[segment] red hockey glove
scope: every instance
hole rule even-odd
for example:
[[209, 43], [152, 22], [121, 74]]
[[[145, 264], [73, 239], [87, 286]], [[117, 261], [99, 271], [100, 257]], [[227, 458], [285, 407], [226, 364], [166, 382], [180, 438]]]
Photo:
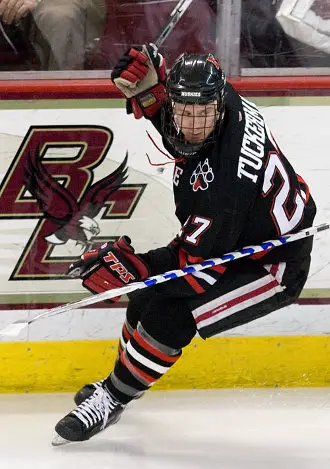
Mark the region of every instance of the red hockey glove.
[[166, 89], [164, 85], [166, 78], [166, 64], [164, 59], [155, 45], [149, 44], [141, 47], [131, 48], [120, 60], [118, 64], [112, 71], [111, 77], [115, 84], [128, 99], [127, 108], [128, 113], [134, 113], [134, 116], [138, 119], [144, 116], [150, 119], [158, 110], [167, 97]]
[[[149, 276], [149, 268], [142, 258], [135, 254], [134, 248], [131, 245], [131, 239], [127, 236], [122, 236], [119, 240], [114, 243], [110, 242], [104, 244], [98, 249], [86, 252], [82, 255], [80, 260], [72, 264], [67, 272], [68, 276], [75, 278], [79, 277], [83, 279], [83, 286], [95, 294], [121, 287], [135, 281], [142, 280]], [[116, 301], [121, 297], [117, 297], [108, 301]]]

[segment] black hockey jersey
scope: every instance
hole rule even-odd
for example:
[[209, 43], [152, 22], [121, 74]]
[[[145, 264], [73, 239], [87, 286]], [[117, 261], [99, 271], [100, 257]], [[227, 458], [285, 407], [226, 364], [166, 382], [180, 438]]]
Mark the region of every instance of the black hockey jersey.
[[[152, 273], [155, 274], [214, 257], [219, 257], [228, 252], [240, 249], [247, 245], [254, 245], [290, 232], [295, 232], [312, 225], [316, 210], [315, 204], [309, 192], [307, 184], [296, 173], [279, 148], [257, 107], [252, 103], [240, 96], [231, 85], [226, 84], [226, 106], [225, 119], [216, 143], [202, 148], [197, 158], [180, 161], [175, 165], [173, 176], [173, 186], [177, 216], [182, 226], [181, 232], [168, 247], [149, 252], [146, 259], [151, 265]], [[287, 261], [300, 255], [304, 248], [305, 239], [273, 250], [266, 254], [263, 263]], [[152, 120], [156, 128], [160, 131], [159, 116]], [[164, 138], [164, 146], [175, 156]]]

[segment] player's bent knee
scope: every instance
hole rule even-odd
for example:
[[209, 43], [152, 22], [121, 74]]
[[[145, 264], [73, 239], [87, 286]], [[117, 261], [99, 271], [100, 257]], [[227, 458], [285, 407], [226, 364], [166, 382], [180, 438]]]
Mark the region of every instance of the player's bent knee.
[[155, 339], [161, 343], [176, 349], [180, 349], [188, 345], [196, 333], [196, 324], [190, 310], [185, 301], [174, 299], [154, 297], [150, 302], [148, 306], [148, 310], [144, 312], [141, 318], [141, 323], [145, 330]]

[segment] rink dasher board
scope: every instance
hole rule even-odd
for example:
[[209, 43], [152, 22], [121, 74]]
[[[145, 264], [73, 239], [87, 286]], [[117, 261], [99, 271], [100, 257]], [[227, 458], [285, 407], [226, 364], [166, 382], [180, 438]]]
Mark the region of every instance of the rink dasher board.
[[[296, 305], [268, 316], [256, 322], [205, 342], [196, 338], [175, 367], [161, 381], [159, 386], [167, 389], [199, 387], [264, 386], [320, 386], [328, 384], [329, 308], [326, 303], [306, 306]], [[1, 182], [5, 176], [28, 131], [31, 126], [105, 126], [113, 133], [113, 142], [104, 161], [95, 171], [95, 182], [113, 169], [123, 158], [125, 151], [129, 150], [130, 184], [146, 184], [147, 188], [130, 218], [115, 220], [98, 220], [102, 235], [127, 233], [133, 238], [138, 250], [153, 248], [168, 242], [177, 231], [178, 226], [173, 214], [173, 204], [171, 190], [171, 168], [167, 166], [162, 174], [149, 165], [144, 155], [147, 151], [153, 161], [159, 161], [160, 156], [145, 134], [146, 124], [127, 117], [123, 108], [109, 108], [112, 102], [107, 100], [72, 102], [69, 100], [50, 105], [41, 101], [17, 103], [10, 108], [10, 100], [0, 107]], [[71, 391], [84, 382], [103, 377], [111, 369], [117, 346], [117, 339], [125, 311], [107, 311], [99, 309], [73, 313], [37, 324], [16, 342], [0, 343], [2, 357], [0, 371], [3, 392], [30, 391]], [[329, 219], [328, 186], [330, 163], [325, 150], [328, 146], [329, 98], [258, 98], [258, 103], [280, 147], [307, 181], [318, 205], [317, 224]], [[78, 281], [69, 282], [60, 280], [8, 280], [17, 264], [39, 220], [26, 219], [7, 219], [1, 224], [0, 233], [2, 265], [0, 269], [0, 294], [15, 297], [23, 293], [28, 304], [33, 294], [49, 296], [64, 292], [69, 296], [83, 291]], [[325, 237], [315, 244], [310, 276], [306, 285], [306, 292], [317, 292], [318, 298], [327, 300], [330, 272], [329, 264], [330, 240]], [[22, 317], [22, 311], [13, 308], [0, 311], [0, 325]], [[69, 246], [56, 246], [51, 254], [55, 257], [65, 256], [67, 248], [70, 255], [76, 255], [73, 244]], [[37, 311], [28, 309], [25, 314], [34, 315]], [[140, 236], [142, 226], [149, 227]]]
[[[152, 389], [154, 390], [230, 388], [248, 388], [321, 387], [330, 385], [330, 338], [327, 334], [316, 336], [303, 336], [217, 337], [205, 341], [196, 337], [184, 350], [183, 355], [175, 365]], [[118, 340], [113, 340], [23, 342], [17, 343], [0, 343], [1, 364], [0, 375], [0, 392], [5, 393], [49, 392], [74, 392], [87, 382], [93, 382], [107, 376], [112, 369], [117, 353]]]

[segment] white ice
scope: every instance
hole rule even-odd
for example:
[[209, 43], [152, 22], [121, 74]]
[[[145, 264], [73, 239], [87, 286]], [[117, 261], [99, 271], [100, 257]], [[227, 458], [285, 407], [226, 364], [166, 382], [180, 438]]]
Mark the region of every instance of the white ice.
[[72, 408], [72, 394], [0, 395], [0, 469], [205, 469], [330, 469], [330, 388], [317, 389], [269, 390], [224, 390], [151, 392], [127, 408], [121, 420], [115, 425], [88, 441], [55, 448], [50, 445], [54, 424]]

